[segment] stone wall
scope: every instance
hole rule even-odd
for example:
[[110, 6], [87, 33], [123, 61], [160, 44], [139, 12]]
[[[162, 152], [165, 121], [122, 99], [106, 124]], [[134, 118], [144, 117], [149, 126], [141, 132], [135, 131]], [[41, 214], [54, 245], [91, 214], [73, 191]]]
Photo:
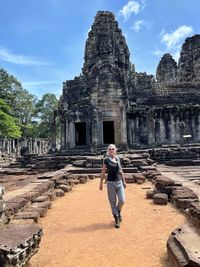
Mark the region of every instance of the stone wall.
[[12, 139], [2, 138], [4, 139], [0, 139], [0, 161], [6, 161], [10, 159], [19, 157], [25, 154], [38, 154], [40, 155], [48, 153], [48, 152], [50, 148], [50, 140], [46, 139], [32, 139], [28, 138]]
[[174, 105], [168, 106], [151, 107], [147, 106], [145, 107], [129, 108], [127, 112], [128, 135], [128, 139], [129, 147], [138, 147], [138, 143], [142, 146], [158, 146], [164, 144], [178, 144], [176, 143], [184, 144], [184, 135], [190, 135], [191, 137], [187, 140], [190, 142], [200, 142], [200, 105], [180, 105], [178, 106]]

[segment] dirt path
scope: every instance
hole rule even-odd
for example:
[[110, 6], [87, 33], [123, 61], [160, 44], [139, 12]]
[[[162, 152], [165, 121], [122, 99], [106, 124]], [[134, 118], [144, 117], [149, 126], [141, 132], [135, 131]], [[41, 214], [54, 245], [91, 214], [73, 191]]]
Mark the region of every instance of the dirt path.
[[107, 199], [106, 186], [103, 192], [98, 191], [98, 180], [91, 180], [85, 185], [81, 185], [75, 186], [74, 190], [62, 198], [59, 198], [53, 202], [53, 207], [45, 218], [41, 219], [40, 223], [43, 228], [44, 234], [38, 254], [33, 257], [30, 264], [31, 267], [108, 267], [167, 267], [166, 242], [171, 231], [185, 222], [185, 217], [181, 214], [169, 204], [166, 206], [159, 206], [152, 204], [152, 201], [145, 199], [145, 195], [146, 189], [141, 189], [152, 185], [147, 183], [142, 185], [132, 184], [128, 184], [126, 191], [126, 205], [123, 211], [123, 221], [120, 229], [113, 228], [113, 221]]

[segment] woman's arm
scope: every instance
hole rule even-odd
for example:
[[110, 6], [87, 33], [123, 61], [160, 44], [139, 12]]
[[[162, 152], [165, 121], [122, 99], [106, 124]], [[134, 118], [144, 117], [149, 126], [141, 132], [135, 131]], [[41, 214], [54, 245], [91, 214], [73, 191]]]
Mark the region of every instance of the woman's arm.
[[105, 179], [106, 167], [105, 163], [103, 163], [101, 174], [101, 176], [99, 186], [99, 190], [102, 191], [103, 189], [103, 180]]
[[126, 182], [124, 176], [124, 175], [121, 165], [120, 159], [118, 158], [119, 169], [119, 173], [120, 173], [122, 177], [122, 182], [125, 189], [126, 187]]
[[126, 182], [124, 176], [124, 172], [123, 174], [122, 168], [119, 173], [120, 173], [122, 177], [122, 182], [125, 189], [126, 187]]

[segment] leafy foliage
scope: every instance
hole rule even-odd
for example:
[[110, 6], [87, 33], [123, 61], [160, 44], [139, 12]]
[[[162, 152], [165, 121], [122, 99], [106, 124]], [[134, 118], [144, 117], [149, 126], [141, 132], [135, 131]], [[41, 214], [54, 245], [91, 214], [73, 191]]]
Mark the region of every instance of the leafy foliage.
[[10, 115], [11, 111], [9, 106], [7, 105], [3, 99], [0, 99], [0, 136], [3, 137], [17, 138], [21, 136], [21, 131], [17, 121], [17, 119]]
[[58, 104], [58, 100], [54, 94], [45, 94], [40, 101], [36, 96], [30, 93], [22, 87], [21, 83], [13, 76], [8, 74], [4, 69], [0, 69], [0, 100], [1, 98], [0, 107], [0, 136], [17, 137], [21, 136], [28, 137], [37, 137], [46, 138], [50, 137], [50, 123], [52, 114], [54, 109], [57, 109]]
[[[42, 99], [37, 103], [36, 108], [37, 116], [40, 120], [40, 124], [38, 126], [39, 137], [43, 138], [47, 138], [50, 137], [50, 127], [52, 115], [54, 109], [57, 109], [58, 105], [58, 101], [55, 95], [53, 94], [48, 93], [48, 94], [43, 95]], [[57, 127], [58, 129], [58, 124]]]

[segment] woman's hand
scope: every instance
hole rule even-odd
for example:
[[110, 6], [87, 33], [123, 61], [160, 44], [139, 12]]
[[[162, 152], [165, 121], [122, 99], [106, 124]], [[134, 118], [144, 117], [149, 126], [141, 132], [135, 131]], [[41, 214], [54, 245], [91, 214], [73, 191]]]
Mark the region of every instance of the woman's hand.
[[103, 189], [103, 181], [100, 181], [99, 188], [100, 191], [104, 190]]
[[127, 187], [126, 182], [123, 182], [123, 185], [124, 189]]

